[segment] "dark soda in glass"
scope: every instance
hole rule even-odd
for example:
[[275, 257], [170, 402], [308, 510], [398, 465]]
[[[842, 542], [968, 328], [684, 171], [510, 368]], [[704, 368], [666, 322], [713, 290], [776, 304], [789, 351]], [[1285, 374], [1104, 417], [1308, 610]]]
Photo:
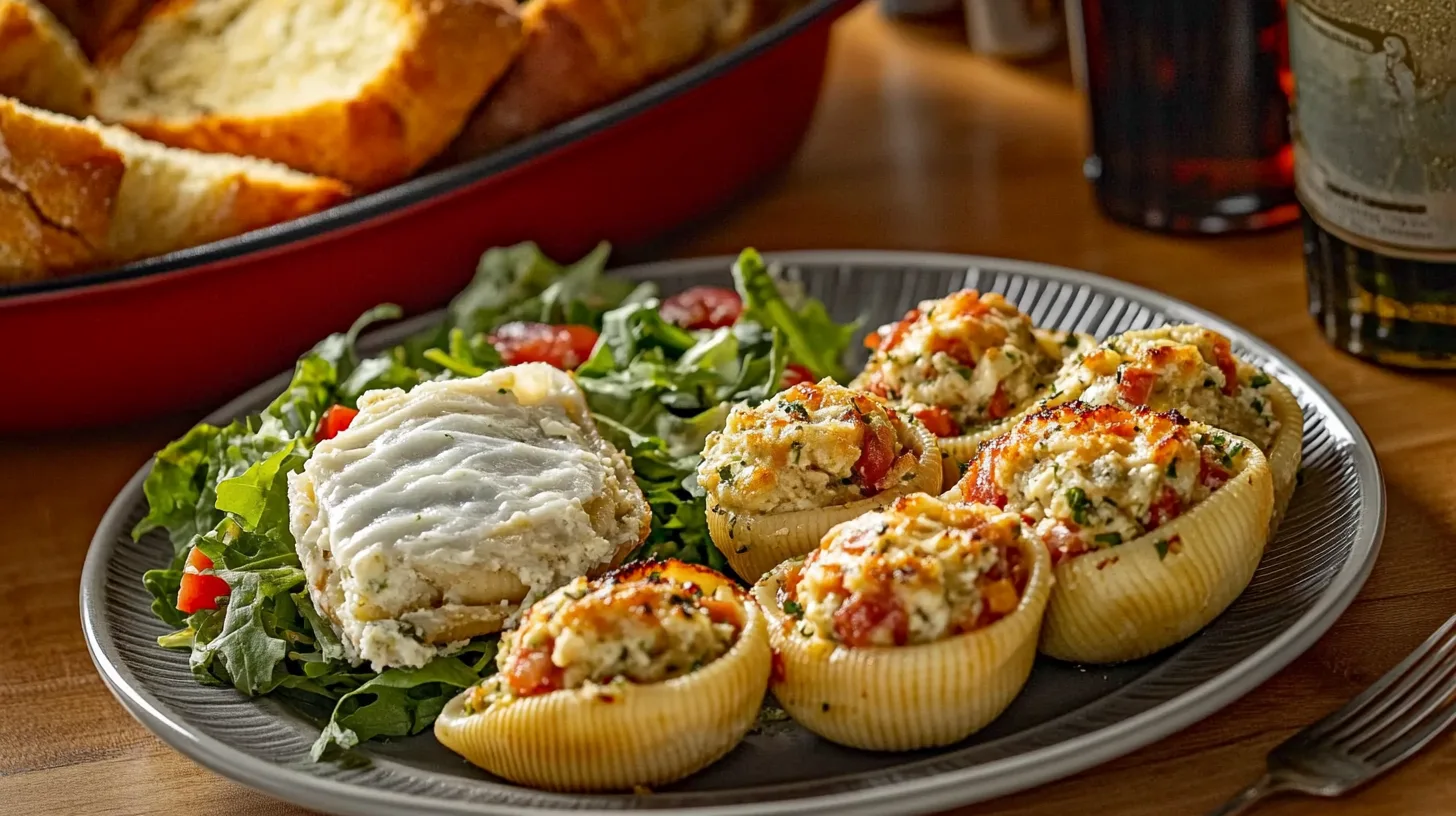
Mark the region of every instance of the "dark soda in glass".
[[1291, 223], [1300, 216], [1293, 185], [1289, 124], [1288, 42], [1284, 4], [1281, 0], [1074, 0], [1068, 4], [1074, 52], [1090, 108], [1092, 146], [1084, 168], [1103, 210], [1117, 221], [1174, 232], [1215, 233], [1266, 228]]

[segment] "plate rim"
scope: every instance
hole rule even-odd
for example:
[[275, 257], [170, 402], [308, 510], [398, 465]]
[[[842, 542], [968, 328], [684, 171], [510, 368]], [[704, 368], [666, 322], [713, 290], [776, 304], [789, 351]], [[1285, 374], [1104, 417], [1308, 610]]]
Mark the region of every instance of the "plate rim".
[[[1336, 621], [1361, 590], [1379, 556], [1386, 522], [1386, 485], [1375, 452], [1359, 423], [1323, 385], [1285, 354], [1252, 333], [1197, 306], [1145, 287], [1086, 271], [1032, 261], [949, 253], [887, 250], [812, 250], [764, 253], [765, 260], [790, 266], [800, 264], [954, 267], [991, 270], [1096, 287], [1139, 304], [1187, 312], [1206, 326], [1237, 337], [1283, 367], [1322, 402], [1349, 433], [1357, 479], [1362, 488], [1358, 530], [1349, 555], [1311, 606], [1263, 646], [1213, 678], [1132, 717], [1059, 743], [977, 765], [826, 795], [779, 800], [652, 810], [667, 816], [746, 816], [750, 814], [828, 812], [847, 815], [879, 812], [926, 813], [995, 798], [1076, 774], [1165, 738], [1213, 714], [1252, 691], [1310, 648]], [[140, 688], [129, 685], [109, 651], [110, 630], [99, 602], [105, 595], [106, 564], [114, 549], [109, 532], [119, 526], [134, 503], [151, 465], [150, 459], [129, 479], [103, 515], [84, 561], [80, 589], [80, 616], [88, 653], [109, 689], [128, 712], [171, 747], [218, 774], [284, 800], [327, 812], [388, 815], [404, 810], [434, 814], [504, 814], [521, 812], [510, 805], [443, 800], [350, 784], [278, 766], [168, 718], [165, 705]], [[736, 256], [723, 255], [652, 262], [611, 270], [627, 278], [700, 275], [729, 268]], [[255, 386], [209, 414], [203, 421], [229, 419], [242, 407], [274, 395], [292, 372], [285, 372]], [[368, 337], [378, 340], [407, 333], [441, 319], [442, 309], [399, 322]], [[580, 808], [530, 807], [529, 813], [564, 816], [584, 812]]]

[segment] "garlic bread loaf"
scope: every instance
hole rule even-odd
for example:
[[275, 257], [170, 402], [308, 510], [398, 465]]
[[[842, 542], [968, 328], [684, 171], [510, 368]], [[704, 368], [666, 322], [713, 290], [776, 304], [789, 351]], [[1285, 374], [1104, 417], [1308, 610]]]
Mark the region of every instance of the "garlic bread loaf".
[[97, 117], [171, 146], [270, 159], [305, 172], [336, 178], [367, 191], [402, 180], [449, 144], [479, 100], [503, 73], [516, 54], [522, 36], [513, 0], [172, 0], [149, 11], [128, 46], [101, 59]]
[[616, 100], [657, 79], [735, 45], [778, 18], [796, 0], [531, 0], [521, 12], [525, 42], [515, 64], [482, 104], [450, 151], [456, 160], [474, 157], [541, 131]]
[[0, 0], [0, 95], [14, 98], [31, 105], [75, 116], [87, 116], [91, 110], [94, 88], [93, 70], [76, 40], [46, 8], [33, 0]]
[[7, 99], [0, 101], [0, 201], [0, 283], [37, 279], [162, 254], [226, 238], [322, 210], [349, 197], [348, 187], [334, 180], [311, 176], [266, 161], [167, 148], [121, 129], [44, 112]]

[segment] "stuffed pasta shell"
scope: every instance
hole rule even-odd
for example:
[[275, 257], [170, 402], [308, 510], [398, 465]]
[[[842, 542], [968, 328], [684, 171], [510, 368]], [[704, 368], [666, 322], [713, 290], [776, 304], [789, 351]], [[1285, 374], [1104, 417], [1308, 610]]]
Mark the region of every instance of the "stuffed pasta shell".
[[1012, 418], [1036, 402], [1067, 353], [1095, 345], [1090, 338], [1035, 329], [1030, 319], [999, 294], [962, 290], [938, 300], [925, 300], [898, 322], [881, 327], [865, 341], [873, 353], [864, 370], [850, 385], [884, 397], [896, 409], [919, 418], [937, 437], [946, 461], [947, 480], [953, 479], [979, 443], [1004, 429]]
[[648, 561], [627, 566], [594, 581], [581, 577], [530, 607], [519, 626], [503, 635], [497, 659], [498, 673], [450, 700], [434, 725], [439, 741], [485, 770], [521, 785], [561, 791], [618, 790], [669, 783], [709, 765], [737, 745], [756, 718], [768, 683], [771, 655], [762, 613], [731, 580], [712, 570], [675, 561]]
[[1042, 652], [1064, 660], [1098, 663], [1122, 662], [1151, 654], [1190, 637], [1222, 612], [1246, 587], [1262, 555], [1274, 498], [1268, 461], [1251, 442], [1177, 415], [1074, 402], [1043, 409], [1021, 421], [1012, 431], [983, 445], [962, 480], [950, 494], [964, 501], [991, 504], [1019, 515], [1050, 551], [1055, 579], [1041, 641]]
[[1050, 557], [1017, 515], [986, 506], [947, 503], [927, 494], [900, 497], [892, 506], [835, 526], [806, 558], [787, 561], [762, 578], [754, 588], [755, 599], [767, 615], [770, 637], [780, 661], [770, 685], [777, 699], [799, 723], [834, 742], [874, 750], [905, 750], [955, 743], [986, 725], [1003, 711], [1024, 685], [1035, 659], [1039, 629], [1051, 586]]
[[1110, 338], [1088, 353], [1074, 356], [1061, 371], [1054, 386], [1055, 401], [1078, 400], [1093, 405], [1110, 404], [1126, 408], [1147, 407], [1157, 411], [1173, 410], [1193, 421], [1219, 428], [1252, 441], [1268, 459], [1275, 491], [1275, 525], [1286, 508], [1294, 490], [1301, 459], [1303, 420], [1301, 408], [1291, 391], [1279, 381], [1233, 355], [1229, 339], [1214, 331], [1197, 325], [1176, 325], [1124, 333]]
[[706, 492], [709, 531], [713, 541], [739, 575], [750, 582], [784, 559], [809, 552], [831, 526], [892, 502], [896, 497], [914, 492], [939, 492], [942, 487], [941, 456], [934, 437], [919, 422], [893, 411], [879, 398], [825, 381], [795, 385], [758, 406], [735, 405], [722, 431], [709, 435], [697, 473], [698, 484]]

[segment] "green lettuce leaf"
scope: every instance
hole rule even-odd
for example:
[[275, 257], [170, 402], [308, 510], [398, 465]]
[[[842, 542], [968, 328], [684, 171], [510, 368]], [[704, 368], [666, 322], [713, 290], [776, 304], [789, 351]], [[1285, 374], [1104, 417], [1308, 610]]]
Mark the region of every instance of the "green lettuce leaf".
[[392, 668], [381, 673], [339, 698], [329, 721], [312, 747], [312, 758], [318, 762], [333, 745], [346, 750], [361, 742], [380, 737], [399, 737], [419, 733], [430, 726], [448, 701], [456, 694], [479, 681], [484, 671], [489, 671], [496, 647], [494, 639], [475, 642], [462, 654], [437, 658], [419, 669]]
[[842, 361], [859, 323], [839, 324], [830, 318], [823, 304], [817, 300], [807, 299], [796, 307], [783, 296], [778, 282], [755, 250], [745, 249], [733, 267], [733, 278], [745, 305], [742, 320], [755, 322], [767, 328], [781, 331], [786, 338], [792, 360], [807, 367], [816, 377], [830, 377], [842, 384], [849, 380]]

